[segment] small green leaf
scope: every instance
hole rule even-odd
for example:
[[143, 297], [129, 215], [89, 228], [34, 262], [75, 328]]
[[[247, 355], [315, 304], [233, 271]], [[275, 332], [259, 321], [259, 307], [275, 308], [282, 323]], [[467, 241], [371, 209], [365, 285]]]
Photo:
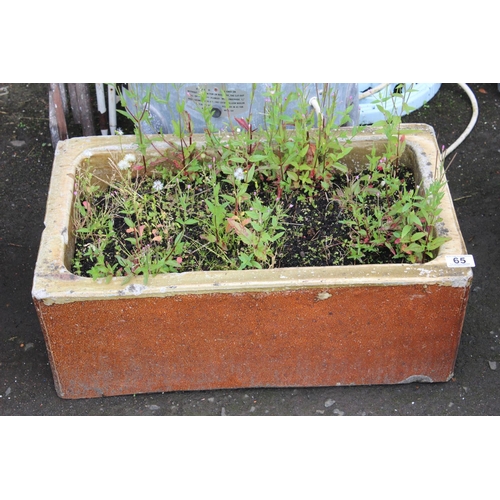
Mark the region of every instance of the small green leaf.
[[299, 155], [301, 158], [305, 157], [309, 149], [309, 144], [306, 144], [301, 150], [299, 153]]
[[255, 171], [255, 167], [256, 166], [252, 165], [249, 170], [247, 174], [246, 182], [251, 182], [253, 179]]
[[408, 222], [409, 222], [416, 225], [421, 225], [421, 221], [416, 214], [412, 211], [409, 215], [408, 218]]
[[179, 268], [180, 266], [180, 264], [175, 260], [168, 260], [164, 263], [167, 265], [174, 268]]
[[443, 244], [446, 242], [451, 240], [451, 238], [449, 237], [438, 237], [436, 238], [435, 238], [427, 244], [427, 249], [432, 251], [438, 248]]
[[256, 154], [255, 154], [251, 156], [250, 155], [249, 160], [252, 162], [259, 162], [267, 159], [268, 158], [266, 155]]
[[241, 157], [237, 157], [235, 156], [236, 157], [232, 157], [228, 160], [234, 163], [238, 163], [241, 164], [246, 163], [246, 159]]
[[284, 232], [280, 232], [276, 234], [270, 238], [270, 241], [273, 242], [277, 240], [282, 237], [285, 233]]
[[414, 242], [420, 239], [428, 237], [426, 232], [418, 232], [414, 234], [413, 234], [411, 238], [411, 241]]
[[133, 221], [129, 218], [128, 217], [124, 217], [124, 221], [127, 225], [127, 226], [131, 228], [135, 227], [135, 225]]
[[210, 234], [204, 234], [200, 236], [200, 238], [212, 243], [216, 242], [216, 239], [214, 235]]
[[403, 239], [404, 240], [407, 235], [411, 232], [412, 228], [412, 226], [407, 225], [403, 227], [401, 234], [401, 239]]
[[412, 253], [420, 254], [424, 252], [424, 249], [423, 245], [420, 245], [416, 243], [410, 243], [412, 244], [408, 245], [407, 250], [408, 250]]

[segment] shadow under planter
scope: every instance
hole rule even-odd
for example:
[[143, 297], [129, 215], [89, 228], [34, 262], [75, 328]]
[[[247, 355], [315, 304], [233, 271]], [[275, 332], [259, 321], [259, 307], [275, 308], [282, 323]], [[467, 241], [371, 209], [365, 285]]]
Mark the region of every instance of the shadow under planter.
[[[450, 267], [449, 258], [467, 254], [447, 185], [441, 205], [443, 222], [437, 231], [451, 238], [427, 264], [389, 264], [259, 270], [194, 272], [158, 275], [150, 278], [146, 286], [140, 276], [123, 285], [123, 278], [113, 278], [108, 284], [77, 276], [69, 271], [74, 248], [71, 227], [75, 170], [87, 158], [102, 158], [103, 170], [110, 150], [133, 149], [132, 138], [123, 138], [121, 147], [116, 137], [74, 138], [60, 142], [56, 151], [43, 231], [35, 272], [32, 294], [45, 338], [58, 395], [63, 398], [84, 398], [137, 393], [253, 387], [289, 387], [388, 384], [415, 382], [443, 382], [452, 378], [472, 277], [471, 267]], [[432, 127], [410, 124], [406, 135], [408, 158], [413, 164], [417, 179], [430, 183], [439, 152]], [[354, 147], [368, 151], [384, 137], [369, 129], [356, 137]]]

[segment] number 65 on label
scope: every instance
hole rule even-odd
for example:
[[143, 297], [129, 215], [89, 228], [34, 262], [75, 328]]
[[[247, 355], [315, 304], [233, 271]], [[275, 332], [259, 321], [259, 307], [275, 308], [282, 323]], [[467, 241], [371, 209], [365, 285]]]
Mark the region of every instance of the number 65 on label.
[[472, 255], [446, 255], [447, 267], [475, 267], [475, 263]]

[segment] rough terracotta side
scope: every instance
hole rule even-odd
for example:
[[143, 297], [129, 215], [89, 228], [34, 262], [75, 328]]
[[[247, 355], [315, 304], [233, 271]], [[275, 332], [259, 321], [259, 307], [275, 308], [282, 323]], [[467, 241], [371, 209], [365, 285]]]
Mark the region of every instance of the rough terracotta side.
[[44, 330], [58, 394], [64, 398], [84, 398], [146, 392], [255, 387], [331, 386], [336, 385], [393, 384], [417, 381], [444, 382], [452, 377], [465, 311], [468, 288], [414, 285], [416, 286], [342, 287], [325, 290], [300, 290], [265, 293], [227, 293], [155, 298], [92, 301], [47, 305], [40, 301], [35, 301]]

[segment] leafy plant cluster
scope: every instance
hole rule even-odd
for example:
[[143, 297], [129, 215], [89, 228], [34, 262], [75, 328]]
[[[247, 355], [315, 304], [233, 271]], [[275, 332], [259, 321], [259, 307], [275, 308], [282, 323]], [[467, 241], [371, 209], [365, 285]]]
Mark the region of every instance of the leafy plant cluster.
[[[400, 161], [405, 145], [405, 135], [400, 133], [401, 115], [391, 113], [379, 103], [378, 108], [385, 118], [372, 126], [381, 128], [387, 138], [386, 150], [383, 156], [377, 155], [374, 148], [367, 158], [368, 164], [362, 173], [347, 173], [345, 187], [335, 189], [334, 199], [338, 202], [346, 217], [342, 222], [349, 228], [350, 244], [348, 248], [348, 258], [361, 263], [365, 262], [382, 248], [388, 249], [392, 259], [400, 259], [413, 263], [421, 263], [433, 258], [437, 249], [450, 238], [436, 235], [436, 226], [441, 221], [439, 205], [444, 195], [445, 178], [443, 172], [435, 171], [434, 180], [426, 190], [420, 185], [415, 185], [413, 174]], [[394, 100], [402, 99], [401, 108], [403, 112], [411, 111], [405, 99], [405, 94], [399, 91], [386, 98]]]
[[[335, 93], [326, 86], [317, 89], [316, 97], [322, 112], [313, 109], [303, 87], [285, 95], [280, 84], [273, 84], [266, 93], [265, 125], [258, 131], [252, 124], [252, 110], [226, 130], [216, 130], [212, 122], [212, 110], [202, 90], [200, 110], [205, 122], [204, 141], [197, 141], [185, 102], [177, 102], [173, 136], [144, 134], [144, 123], [148, 121], [151, 98], [170, 103], [170, 96], [160, 98], [148, 92], [142, 97], [125, 88], [121, 96], [124, 114], [134, 125], [137, 147], [134, 153], [119, 153], [109, 156], [110, 175], [102, 176], [90, 159], [80, 169], [75, 180], [74, 231], [76, 238], [73, 272], [95, 278], [128, 277], [141, 274], [146, 278], [153, 274], [197, 270], [270, 268], [278, 265], [288, 238], [294, 238], [294, 228], [301, 223], [292, 218], [298, 207], [326, 206], [326, 210], [337, 210], [342, 216], [343, 232], [327, 234], [318, 244], [328, 256], [332, 247], [340, 249], [340, 255], [353, 263], [370, 263], [383, 247], [393, 258], [424, 263], [445, 240], [435, 236], [434, 228], [439, 221], [439, 203], [442, 197], [443, 179], [434, 182], [427, 191], [411, 184], [413, 178], [400, 162], [406, 139], [399, 132], [400, 118], [388, 112], [380, 126], [388, 139], [384, 156], [372, 151], [362, 172], [349, 172], [344, 160], [352, 149], [351, 142], [359, 128], [344, 128], [351, 109], [336, 113]], [[396, 92], [390, 99], [404, 98]], [[129, 107], [126, 97], [135, 103]], [[255, 85], [250, 98], [253, 103]]]

